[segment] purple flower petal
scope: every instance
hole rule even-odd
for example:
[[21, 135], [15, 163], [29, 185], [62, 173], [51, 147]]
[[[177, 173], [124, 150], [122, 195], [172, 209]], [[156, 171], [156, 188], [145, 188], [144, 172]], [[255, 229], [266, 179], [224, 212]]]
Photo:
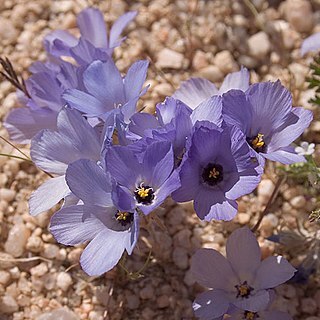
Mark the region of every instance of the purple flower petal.
[[153, 204], [147, 205], [142, 205], [138, 207], [143, 211], [143, 212], [146, 216], [148, 214], [164, 202], [168, 196], [178, 188], [180, 187], [180, 183], [179, 174], [175, 171], [173, 171], [173, 172], [169, 178], [162, 184], [160, 188], [155, 191], [155, 198], [152, 203]]
[[18, 108], [12, 110], [6, 118], [4, 122], [4, 127], [9, 131], [10, 139], [16, 142], [24, 144], [30, 143], [30, 141], [40, 130], [47, 129], [56, 130], [57, 113], [48, 108], [41, 108], [34, 110], [27, 108]]
[[212, 205], [208, 213], [205, 215], [204, 220], [207, 221], [218, 220], [229, 221], [233, 219], [236, 216], [238, 208], [238, 205], [236, 201], [228, 199], [226, 199], [222, 202], [217, 202]]
[[36, 190], [32, 193], [29, 202], [29, 208], [31, 216], [35, 216], [43, 212], [48, 210], [58, 203], [62, 199], [70, 192], [65, 180], [65, 175], [59, 177], [51, 178], [45, 182]]
[[166, 141], [161, 141], [159, 142], [155, 142], [148, 146], [145, 152], [142, 165], [146, 179], [145, 183], [147, 183], [156, 188], [160, 187], [164, 182], [168, 178], [172, 171], [174, 163], [174, 158], [171, 143]]
[[139, 96], [142, 87], [146, 79], [147, 71], [149, 63], [147, 60], [139, 60], [141, 61], [137, 61], [130, 66], [124, 79], [124, 85], [125, 95], [127, 100], [133, 99]]
[[260, 266], [257, 271], [255, 282], [255, 288], [262, 289], [268, 289], [273, 288], [291, 279], [296, 271], [287, 260], [280, 256], [275, 257], [271, 256], [262, 261]]
[[231, 73], [226, 76], [219, 90], [219, 94], [222, 94], [232, 89], [237, 89], [242, 91], [246, 91], [249, 87], [250, 74], [248, 70], [245, 68], [241, 68], [241, 70], [240, 71]]
[[47, 35], [44, 40], [44, 46], [46, 51], [50, 54], [54, 56], [59, 56], [68, 55], [69, 53], [69, 48], [75, 46], [78, 42], [77, 38], [70, 34], [69, 32], [61, 30], [55, 30]]
[[286, 126], [284, 129], [278, 132], [274, 133], [269, 144], [268, 148], [268, 152], [271, 152], [283, 147], [286, 147], [298, 138], [310, 124], [313, 118], [313, 114], [312, 111], [301, 108], [293, 108], [292, 113], [298, 117], [298, 121], [291, 125]]
[[92, 43], [95, 47], [102, 48], [108, 48], [108, 41], [107, 37], [106, 28], [103, 15], [101, 11], [97, 9], [93, 8], [87, 8], [80, 12], [77, 18], [77, 23], [81, 33], [81, 36]]
[[125, 248], [130, 240], [130, 232], [115, 232], [106, 228], [98, 233], [96, 237], [90, 242], [83, 252], [80, 258], [80, 263], [82, 268], [88, 275], [93, 276], [98, 276], [110, 270], [117, 264], [121, 257]]
[[159, 127], [159, 123], [156, 118], [152, 115], [148, 113], [144, 113], [140, 112], [136, 113], [131, 117], [129, 127], [130, 132], [135, 134], [141, 137], [149, 136], [149, 131], [151, 134], [151, 129], [155, 129], [155, 128]]
[[320, 32], [318, 32], [306, 38], [303, 42], [301, 48], [301, 56], [303, 56], [308, 52], [312, 51], [316, 51], [320, 49]]
[[89, 93], [91, 94], [104, 104], [105, 104], [105, 111], [115, 108], [114, 103], [122, 103], [125, 101], [123, 85], [123, 81], [121, 75], [111, 58], [104, 62], [100, 61], [93, 61], [85, 71], [83, 77], [84, 84]]
[[135, 189], [136, 183], [137, 178], [142, 171], [143, 173], [141, 166], [132, 151], [125, 147], [119, 146], [114, 146], [108, 150], [106, 158], [107, 160], [107, 165], [111, 175], [118, 183], [131, 189], [131, 188]]
[[191, 109], [195, 109], [200, 103], [209, 98], [213, 96], [218, 94], [218, 91], [214, 84], [209, 81], [209, 80], [201, 78], [192, 78], [188, 80], [183, 82], [182, 82], [179, 89], [174, 93], [172, 97], [180, 100], [190, 107]]
[[[166, 97], [166, 98], [163, 103], [158, 103], [156, 107], [156, 113], [159, 120], [160, 125], [163, 126], [170, 123], [174, 120], [175, 120], [182, 114], [190, 116], [190, 115], [192, 111], [188, 106], [179, 100], [177, 100], [172, 97]], [[181, 120], [179, 119], [178, 123]]]
[[103, 223], [98, 219], [94, 217], [89, 217], [84, 220], [83, 217], [85, 213], [84, 206], [80, 205], [75, 205], [64, 208], [57, 212], [51, 217], [50, 224], [50, 231], [58, 242], [67, 245], [75, 245], [86, 242], [91, 240], [100, 232], [105, 229]]
[[138, 240], [139, 234], [139, 230], [140, 230], [139, 226], [139, 222], [140, 218], [139, 219], [139, 215], [136, 210], [134, 213], [134, 220], [131, 229], [131, 235], [129, 244], [126, 247], [126, 251], [127, 251], [130, 256]]
[[250, 311], [255, 312], [263, 310], [268, 306], [270, 299], [270, 298], [269, 294], [267, 290], [260, 290], [246, 298], [237, 298], [233, 301], [232, 302], [235, 306], [243, 310], [247, 310]]
[[58, 131], [54, 132], [49, 130], [44, 130], [40, 132], [32, 139], [31, 148], [31, 157], [35, 164], [44, 171], [60, 175], [64, 175], [68, 164], [73, 162], [81, 158], [86, 158], [99, 160], [100, 154], [100, 145], [99, 140], [95, 131], [79, 113], [78, 111], [67, 108], [63, 108], [59, 113], [57, 121]]
[[111, 185], [110, 178], [94, 161], [83, 159], [81, 159], [69, 165], [66, 174], [66, 180], [72, 192], [78, 197], [86, 204], [96, 205], [104, 207], [105, 206], [112, 206], [113, 204], [111, 197], [111, 192], [112, 188]]
[[85, 113], [88, 116], [94, 116], [102, 114], [108, 111], [104, 103], [100, 101], [96, 98], [85, 92], [81, 91], [77, 89], [68, 89], [63, 93], [62, 97], [67, 101], [68, 105], [80, 111]]
[[114, 204], [122, 211], [130, 211], [128, 212], [134, 211], [134, 209], [136, 205], [133, 193], [127, 188], [126, 187], [116, 184], [113, 188], [112, 197]]
[[306, 162], [306, 159], [301, 155], [296, 154], [294, 147], [289, 146], [289, 147], [279, 149], [279, 150], [269, 153], [265, 154], [261, 153], [264, 157], [268, 159], [273, 161], [277, 161], [283, 164], [291, 164], [301, 162]]
[[233, 271], [230, 264], [226, 258], [219, 252], [215, 250], [211, 249], [198, 249], [192, 258], [191, 267], [191, 271], [193, 274], [196, 281], [203, 286], [215, 289], [220, 289], [228, 291], [235, 291], [235, 284], [237, 284], [237, 280], [236, 276]]
[[122, 32], [127, 25], [136, 17], [137, 13], [137, 11], [131, 11], [124, 14], [116, 20], [111, 28], [110, 32], [109, 43], [109, 47], [111, 48], [115, 47], [119, 45], [119, 38]]
[[251, 136], [257, 135], [258, 131], [266, 135], [282, 126], [292, 109], [292, 97], [289, 91], [285, 87], [281, 85], [280, 80], [275, 82], [267, 82], [254, 84], [248, 89], [247, 94], [248, 100], [252, 106], [252, 119], [253, 119]]
[[251, 106], [246, 97], [245, 93], [239, 90], [231, 90], [223, 95], [223, 116], [225, 120], [228, 124], [237, 126], [245, 135], [249, 136], [252, 124], [252, 118], [253, 116]]
[[77, 44], [77, 45], [69, 49], [69, 54], [80, 66], [82, 65], [86, 66], [96, 60], [98, 60], [105, 61], [109, 59], [109, 55], [107, 54], [111, 54], [108, 50], [96, 48], [91, 42], [82, 37], [81, 36]]
[[210, 290], [198, 295], [196, 299], [193, 304], [193, 308], [194, 310], [195, 316], [200, 318], [204, 320], [213, 320], [222, 316], [227, 312], [229, 306], [229, 302], [224, 291], [218, 290]]
[[231, 264], [233, 268], [237, 273], [242, 283], [243, 282], [248, 280], [249, 284], [252, 279], [247, 278], [253, 276], [260, 265], [261, 257], [261, 253], [259, 245], [254, 235], [247, 226], [234, 231], [230, 236], [227, 241], [226, 248], [227, 258]]
[[183, 165], [180, 172], [181, 187], [175, 191], [172, 195], [173, 199], [178, 202], [184, 202], [193, 200], [198, 192], [200, 187], [200, 182], [201, 166], [198, 164], [187, 160]]
[[195, 124], [197, 120], [198, 121], [206, 120], [211, 122], [220, 127], [222, 123], [222, 98], [219, 96], [213, 96], [213, 97], [206, 100], [200, 103], [193, 111], [191, 115], [191, 119], [193, 124]]

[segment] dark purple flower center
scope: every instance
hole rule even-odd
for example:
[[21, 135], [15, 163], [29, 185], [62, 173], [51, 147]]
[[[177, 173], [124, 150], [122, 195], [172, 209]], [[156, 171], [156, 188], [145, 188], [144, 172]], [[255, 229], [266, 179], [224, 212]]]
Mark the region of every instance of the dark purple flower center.
[[266, 148], [266, 145], [264, 139], [264, 134], [258, 133], [257, 136], [251, 138], [247, 138], [247, 141], [254, 150], [259, 153], [260, 152], [265, 152]]
[[223, 168], [221, 165], [217, 164], [209, 163], [203, 170], [202, 175], [203, 181], [208, 184], [208, 185], [213, 186], [217, 184], [223, 180]]
[[237, 290], [237, 298], [240, 297], [244, 298], [248, 298], [250, 295], [250, 294], [254, 289], [247, 284], [247, 281], [244, 281], [242, 284], [238, 285], [235, 286], [235, 287]]
[[259, 316], [256, 312], [246, 311], [244, 313], [244, 318], [242, 319], [247, 320], [255, 320], [259, 318]]
[[153, 188], [149, 186], [144, 186], [142, 182], [136, 189], [134, 193], [135, 195], [136, 200], [140, 203], [147, 205], [152, 203], [152, 200], [155, 198]]
[[115, 215], [116, 220], [123, 226], [126, 226], [132, 223], [134, 218], [134, 214], [130, 212], [122, 211], [118, 210]]

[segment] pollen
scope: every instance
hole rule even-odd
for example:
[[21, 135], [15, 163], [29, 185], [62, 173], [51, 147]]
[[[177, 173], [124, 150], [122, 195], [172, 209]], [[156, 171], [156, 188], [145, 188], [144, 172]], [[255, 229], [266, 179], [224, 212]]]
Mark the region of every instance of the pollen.
[[215, 168], [211, 168], [213, 169], [209, 171], [209, 178], [213, 178], [216, 179], [220, 174], [220, 172]]
[[247, 284], [247, 281], [244, 281], [242, 284], [238, 285], [235, 286], [235, 287], [237, 290], [237, 298], [240, 297], [244, 298], [248, 298], [250, 294], [254, 289]]
[[120, 224], [123, 226], [127, 227], [128, 225], [132, 224], [132, 223], [134, 219], [134, 214], [130, 212], [124, 211], [122, 211], [118, 210], [115, 215], [115, 218], [118, 222]]
[[129, 215], [129, 213], [127, 212], [118, 211], [117, 214], [117, 215], [116, 219], [119, 220], [124, 220], [124, 221], [128, 219]]
[[151, 188], [145, 188], [143, 187], [137, 190], [137, 194], [142, 198], [144, 199], [145, 198], [149, 196], [149, 192], [151, 191]]
[[255, 320], [257, 315], [257, 313], [249, 311], [246, 311], [245, 314], [245, 320]]
[[135, 195], [135, 197], [138, 203], [141, 203], [147, 205], [152, 203], [152, 201], [154, 198], [155, 197], [153, 188], [149, 186], [144, 186], [144, 184], [142, 182], [136, 189], [134, 193]]
[[259, 134], [253, 139], [251, 143], [254, 150], [255, 149], [260, 149], [264, 147], [265, 143], [263, 138], [264, 136], [265, 135], [261, 133], [257, 133]]
[[223, 167], [219, 164], [213, 163], [209, 163], [203, 170], [201, 175], [204, 182], [210, 186], [214, 186], [223, 180]]

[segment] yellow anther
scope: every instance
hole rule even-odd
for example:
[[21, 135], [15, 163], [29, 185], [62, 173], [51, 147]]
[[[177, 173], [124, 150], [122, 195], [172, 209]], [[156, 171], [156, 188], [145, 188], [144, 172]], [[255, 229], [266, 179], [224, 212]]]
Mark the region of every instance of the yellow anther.
[[138, 197], [145, 198], [149, 196], [149, 191], [152, 189], [150, 188], [145, 189], [143, 186], [142, 188], [138, 189], [137, 194], [140, 196]]
[[258, 135], [252, 140], [252, 144], [253, 148], [261, 148], [265, 145], [264, 138], [264, 134], [258, 133]]
[[249, 289], [247, 285], [241, 285], [238, 287], [238, 291], [240, 296], [244, 296], [248, 295], [249, 291]]
[[120, 220], [126, 220], [128, 218], [129, 214], [128, 212], [121, 212], [120, 210], [117, 214], [117, 218], [115, 219]]
[[220, 174], [221, 173], [217, 170], [215, 169], [217, 168], [214, 168], [210, 170], [209, 174], [209, 178], [217, 178]]
[[246, 320], [254, 320], [255, 318], [255, 313], [248, 311], [250, 312], [246, 312]]

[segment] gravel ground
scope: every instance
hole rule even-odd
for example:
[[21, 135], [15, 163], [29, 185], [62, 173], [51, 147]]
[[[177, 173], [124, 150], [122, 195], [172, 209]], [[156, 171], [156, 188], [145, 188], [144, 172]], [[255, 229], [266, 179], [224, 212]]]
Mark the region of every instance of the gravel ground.
[[[145, 224], [145, 228], [141, 231], [140, 242], [133, 255], [122, 260], [121, 265], [99, 278], [88, 277], [79, 269], [78, 261], [83, 247], [70, 248], [57, 244], [48, 231], [49, 219], [54, 210], [34, 218], [29, 216], [27, 201], [31, 193], [47, 177], [28, 162], [0, 157], [0, 319], [72, 320], [81, 319], [97, 320], [108, 319], [193, 319], [192, 300], [204, 289], [195, 283], [190, 272], [190, 258], [198, 247], [214, 248], [224, 253], [226, 238], [236, 228], [245, 224], [253, 225], [270, 196], [276, 180], [274, 166], [268, 166], [262, 182], [254, 193], [240, 199], [238, 217], [230, 223], [215, 222], [203, 223], [196, 217], [191, 204], [177, 205], [169, 199]], [[320, 1], [290, 0], [253, 0], [257, 13], [250, 10], [245, 1], [235, 0], [196, 1], [176, 0], [111, 1], [59, 0], [0, 0], [0, 56], [8, 56], [21, 74], [28, 76], [28, 68], [33, 61], [45, 59], [42, 44], [43, 37], [53, 29], [67, 29], [77, 34], [75, 18], [78, 12], [89, 4], [96, 4], [105, 14], [105, 20], [109, 24], [127, 10], [139, 10], [139, 15], [127, 30], [128, 40], [114, 52], [117, 64], [123, 72], [136, 59], [147, 58], [152, 61], [147, 82], [151, 87], [140, 104], [152, 113], [155, 103], [172, 94], [182, 80], [195, 75], [205, 77], [219, 85], [226, 73], [238, 70], [241, 65], [251, 69], [251, 82], [279, 79], [293, 92], [294, 103], [315, 111], [315, 120], [303, 139], [318, 144], [320, 140], [319, 112], [308, 101], [314, 91], [306, 89], [305, 78], [309, 71], [308, 66], [312, 59], [310, 55], [302, 59], [299, 52], [302, 39], [320, 29]], [[282, 187], [276, 202], [261, 224], [259, 240], [264, 257], [281, 252], [281, 248], [266, 240], [279, 226], [286, 226], [293, 230], [297, 228], [297, 217], [307, 232], [313, 232], [305, 213], [315, 209], [316, 200], [312, 190], [289, 180]], [[275, 303], [279, 309], [290, 313], [294, 319], [315, 320], [320, 319], [320, 280], [313, 276], [306, 285], [283, 285], [278, 288], [278, 297]], [[0, 120], [13, 108], [18, 106], [14, 90], [8, 82], [2, 81], [0, 85]], [[17, 154], [12, 147], [0, 140], [0, 152]], [[8, 136], [0, 121], [0, 136]], [[297, 257], [288, 257], [293, 264], [300, 263]], [[316, 159], [320, 160], [320, 148], [317, 144]], [[163, 225], [157, 221], [156, 216], [163, 220]], [[28, 145], [21, 148], [28, 153]]]

